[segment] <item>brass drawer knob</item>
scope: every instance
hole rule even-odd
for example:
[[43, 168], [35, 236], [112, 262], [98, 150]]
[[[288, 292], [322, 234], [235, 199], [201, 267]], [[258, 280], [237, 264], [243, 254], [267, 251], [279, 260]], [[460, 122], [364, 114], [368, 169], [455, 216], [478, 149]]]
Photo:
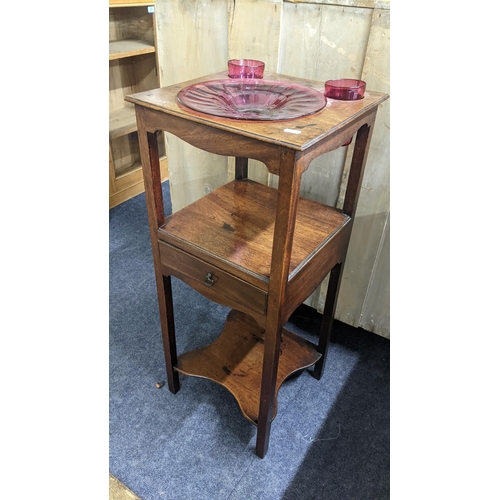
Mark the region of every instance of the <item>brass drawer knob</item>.
[[205, 285], [209, 287], [214, 285], [215, 282], [214, 281], [212, 278], [212, 274], [209, 272], [207, 272], [205, 276], [205, 281], [204, 279]]

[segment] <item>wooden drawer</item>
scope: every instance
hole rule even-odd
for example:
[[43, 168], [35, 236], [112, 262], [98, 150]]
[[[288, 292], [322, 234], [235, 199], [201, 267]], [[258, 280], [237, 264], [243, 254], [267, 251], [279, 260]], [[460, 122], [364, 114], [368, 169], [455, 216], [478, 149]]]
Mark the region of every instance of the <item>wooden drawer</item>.
[[[211, 299], [224, 305], [241, 310], [247, 309], [265, 315], [267, 306], [267, 292], [256, 287], [226, 272], [166, 243], [159, 241], [160, 257], [163, 275], [172, 275], [184, 281], [199, 292]], [[218, 300], [216, 295], [221, 295], [226, 299]]]

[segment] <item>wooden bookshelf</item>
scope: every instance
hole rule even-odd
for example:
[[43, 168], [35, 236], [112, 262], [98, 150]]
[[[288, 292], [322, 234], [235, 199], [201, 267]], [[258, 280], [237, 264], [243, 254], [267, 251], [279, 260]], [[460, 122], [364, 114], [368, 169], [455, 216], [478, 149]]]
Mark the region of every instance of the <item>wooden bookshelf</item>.
[[[144, 191], [141, 162], [138, 144], [136, 119], [134, 107], [124, 101], [124, 97], [132, 92], [149, 90], [160, 87], [156, 48], [156, 22], [153, 2], [128, 1], [122, 0], [118, 2], [110, 0], [109, 5], [109, 196], [110, 208], [131, 198]], [[168, 169], [165, 148], [165, 138], [163, 133], [158, 136], [161, 155], [161, 169], [162, 181], [168, 179]]]

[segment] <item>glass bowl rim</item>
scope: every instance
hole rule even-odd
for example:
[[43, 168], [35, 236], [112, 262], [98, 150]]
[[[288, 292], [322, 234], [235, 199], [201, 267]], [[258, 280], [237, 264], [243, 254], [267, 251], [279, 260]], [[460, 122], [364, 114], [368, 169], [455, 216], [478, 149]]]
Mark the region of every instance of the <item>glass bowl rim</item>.
[[246, 66], [254, 68], [264, 67], [265, 65], [266, 64], [262, 61], [253, 59], [232, 59], [228, 60], [228, 65], [240, 66], [242, 67]]
[[362, 80], [358, 79], [352, 79], [346, 78], [348, 79], [343, 79], [329, 80], [325, 82], [325, 86], [337, 89], [360, 89], [366, 87], [366, 82]]

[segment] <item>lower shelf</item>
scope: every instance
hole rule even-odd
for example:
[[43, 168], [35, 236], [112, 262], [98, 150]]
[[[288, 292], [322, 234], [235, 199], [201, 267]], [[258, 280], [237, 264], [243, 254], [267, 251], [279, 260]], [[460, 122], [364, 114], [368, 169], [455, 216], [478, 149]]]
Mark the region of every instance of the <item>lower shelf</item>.
[[[259, 410], [262, 369], [264, 349], [264, 330], [258, 326], [253, 318], [233, 309], [228, 315], [223, 331], [219, 337], [213, 343], [206, 347], [188, 352], [179, 356], [177, 365], [175, 369], [182, 374], [209, 379], [225, 387], [235, 398], [244, 416], [257, 426]], [[317, 362], [322, 355], [316, 351], [316, 345], [283, 328], [281, 347], [274, 400], [274, 419], [277, 411], [277, 394], [283, 382], [292, 374]]]

